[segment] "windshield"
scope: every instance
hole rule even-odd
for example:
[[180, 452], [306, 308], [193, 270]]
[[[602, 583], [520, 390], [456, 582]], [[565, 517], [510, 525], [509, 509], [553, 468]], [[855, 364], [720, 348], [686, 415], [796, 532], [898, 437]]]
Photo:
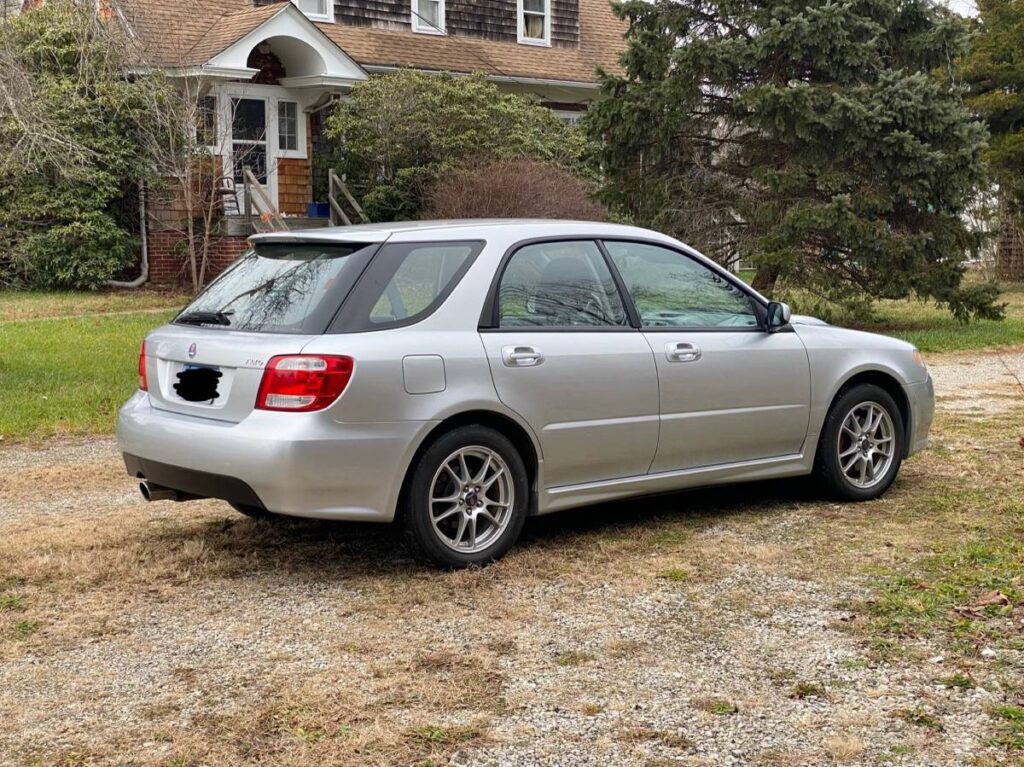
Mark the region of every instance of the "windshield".
[[213, 326], [224, 329], [255, 332], [309, 334], [323, 333], [359, 274], [378, 246], [361, 244], [285, 243], [261, 243], [217, 279], [175, 318], [174, 324]]

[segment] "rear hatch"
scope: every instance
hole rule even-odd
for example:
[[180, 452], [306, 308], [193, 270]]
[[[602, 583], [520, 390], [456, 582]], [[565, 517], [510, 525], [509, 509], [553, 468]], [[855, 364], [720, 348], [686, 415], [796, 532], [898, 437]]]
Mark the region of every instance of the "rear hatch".
[[272, 356], [300, 353], [306, 344], [323, 334], [378, 246], [372, 243], [337, 243], [277, 240], [257, 243], [253, 252], [245, 256], [204, 290], [168, 325], [153, 332], [146, 338], [146, 364], [149, 394], [155, 409], [238, 423], [253, 411], [263, 373]]

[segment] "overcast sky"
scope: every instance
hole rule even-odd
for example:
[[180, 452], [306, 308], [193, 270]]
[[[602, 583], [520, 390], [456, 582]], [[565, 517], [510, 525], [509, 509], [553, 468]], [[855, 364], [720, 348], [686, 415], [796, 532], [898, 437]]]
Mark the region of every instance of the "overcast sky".
[[977, 16], [977, 10], [973, 0], [944, 0], [947, 6], [959, 14], [970, 16]]

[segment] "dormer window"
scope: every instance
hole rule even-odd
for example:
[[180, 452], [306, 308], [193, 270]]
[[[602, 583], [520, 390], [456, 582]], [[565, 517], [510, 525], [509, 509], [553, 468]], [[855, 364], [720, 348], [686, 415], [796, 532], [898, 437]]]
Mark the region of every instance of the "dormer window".
[[291, 0], [307, 18], [316, 21], [321, 21], [334, 22], [334, 13], [333, 0]]
[[414, 32], [445, 35], [445, 0], [412, 0], [412, 28]]
[[551, 27], [551, 0], [517, 0], [519, 20], [518, 25], [518, 43], [538, 45], [550, 45]]

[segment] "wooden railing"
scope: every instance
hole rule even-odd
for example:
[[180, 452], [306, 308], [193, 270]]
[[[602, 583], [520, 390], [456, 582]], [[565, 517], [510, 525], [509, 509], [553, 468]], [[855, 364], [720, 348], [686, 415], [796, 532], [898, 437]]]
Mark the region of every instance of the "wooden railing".
[[[243, 175], [245, 215], [248, 221], [252, 222], [257, 231], [288, 231], [289, 227], [283, 218], [264, 187], [254, 175], [250, 166], [243, 166]], [[259, 224], [255, 223], [254, 212], [258, 218]]]
[[364, 223], [370, 222], [364, 211], [350, 191], [344, 180], [331, 168], [328, 172], [329, 186], [328, 195], [330, 207], [330, 218], [332, 225], [339, 225], [352, 226], [352, 221], [339, 200], [338, 192], [340, 192], [343, 199], [350, 205], [356, 216]]

